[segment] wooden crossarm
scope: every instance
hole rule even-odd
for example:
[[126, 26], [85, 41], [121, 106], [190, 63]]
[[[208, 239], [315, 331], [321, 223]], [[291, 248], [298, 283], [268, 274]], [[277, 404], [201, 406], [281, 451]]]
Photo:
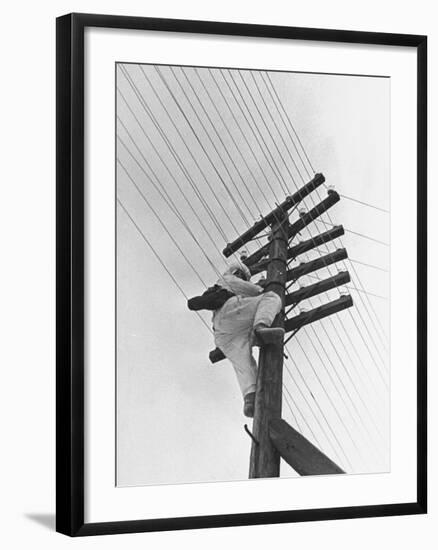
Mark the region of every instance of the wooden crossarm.
[[315, 248], [316, 247], [331, 241], [341, 236], [345, 233], [344, 229], [342, 225], [338, 225], [323, 233], [317, 235], [296, 245], [289, 248], [288, 253], [288, 259], [296, 258], [298, 256]]
[[346, 295], [339, 298], [328, 303], [295, 316], [285, 321], [285, 331], [288, 332], [295, 330], [313, 322], [324, 318], [338, 312], [353, 306], [353, 301], [350, 295]]
[[[325, 199], [308, 212], [302, 215], [299, 219], [289, 226], [288, 233], [288, 238], [290, 239], [294, 237], [308, 225], [320, 216], [340, 200], [339, 194], [332, 190]], [[260, 248], [245, 259], [244, 263], [250, 268], [254, 264], [258, 263], [263, 258], [268, 255], [269, 249], [269, 243]]]
[[295, 268], [292, 269], [287, 272], [287, 281], [293, 281], [304, 275], [318, 270], [333, 264], [339, 261], [346, 259], [348, 256], [346, 249], [342, 248], [335, 251], [329, 254], [320, 257], [314, 260], [308, 262], [304, 262]]
[[276, 221], [282, 218], [287, 211], [297, 204], [322, 184], [325, 180], [323, 174], [315, 174], [314, 178], [295, 193], [289, 196], [278, 206], [251, 227], [231, 243], [227, 244], [223, 251], [224, 257], [229, 257], [241, 247], [256, 236], [256, 235]]
[[[323, 244], [331, 241], [343, 235], [344, 233], [344, 229], [342, 225], [338, 225], [323, 233], [316, 235], [309, 239], [289, 248], [287, 254], [288, 259], [296, 258], [296, 257], [317, 247]], [[267, 258], [249, 266], [252, 275], [265, 271], [270, 262]]]
[[298, 303], [303, 300], [327, 291], [347, 283], [350, 281], [350, 274], [346, 271], [342, 271], [335, 275], [326, 279], [319, 281], [316, 283], [303, 287], [296, 291], [286, 295], [285, 301], [285, 305], [288, 306]]

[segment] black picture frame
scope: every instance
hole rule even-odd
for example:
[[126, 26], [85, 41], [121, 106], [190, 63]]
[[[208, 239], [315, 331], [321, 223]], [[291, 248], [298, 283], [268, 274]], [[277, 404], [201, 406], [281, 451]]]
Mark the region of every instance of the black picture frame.
[[[264, 524], [427, 513], [427, 419], [426, 415], [427, 355], [427, 271], [426, 245], [427, 231], [426, 187], [427, 143], [427, 38], [423, 36], [214, 22], [84, 14], [73, 13], [58, 18], [56, 51], [57, 61], [57, 101], [56, 105], [57, 127], [56, 175], [57, 179], [57, 315], [56, 450], [57, 469], [56, 530], [70, 536], [77, 536]], [[412, 47], [417, 51], [417, 228], [418, 232], [417, 273], [417, 336], [418, 340], [417, 357], [417, 500], [409, 503], [303, 510], [269, 512], [92, 523], [84, 523], [84, 42], [84, 31], [88, 27], [167, 31], [171, 32], [278, 38], [285, 39]]]

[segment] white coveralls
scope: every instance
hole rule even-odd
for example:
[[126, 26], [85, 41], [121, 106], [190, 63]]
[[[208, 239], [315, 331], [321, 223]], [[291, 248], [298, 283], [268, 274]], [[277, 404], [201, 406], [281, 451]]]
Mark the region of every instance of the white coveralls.
[[244, 396], [255, 391], [256, 387], [257, 364], [252, 354], [252, 341], [253, 327], [261, 322], [270, 327], [275, 317], [280, 311], [282, 306], [280, 297], [275, 293], [270, 291], [263, 294], [263, 288], [255, 284], [240, 279], [228, 271], [216, 283], [237, 295], [229, 299], [220, 309], [215, 311], [213, 315], [213, 323], [215, 344], [231, 362], [234, 368], [241, 391]]

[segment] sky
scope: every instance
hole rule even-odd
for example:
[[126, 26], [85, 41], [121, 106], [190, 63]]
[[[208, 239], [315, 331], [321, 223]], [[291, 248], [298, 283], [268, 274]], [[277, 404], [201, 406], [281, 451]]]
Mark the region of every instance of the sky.
[[[243, 427], [249, 420], [242, 415], [242, 399], [231, 364], [226, 360], [212, 366], [207, 355], [214, 348], [209, 311], [197, 315], [186, 308], [187, 298], [200, 294], [225, 270], [227, 261], [220, 253], [224, 246], [320, 171], [342, 196], [328, 214], [302, 232], [302, 240], [329, 229], [329, 223], [342, 224], [349, 231], [339, 240], [299, 258], [291, 267], [343, 246], [352, 260], [302, 278], [300, 284], [307, 285], [347, 268], [352, 279], [345, 291], [351, 294], [355, 307], [302, 329], [288, 344], [284, 372], [283, 417], [350, 474], [388, 471], [390, 467], [389, 431], [389, 296], [390, 208], [389, 123], [390, 79], [374, 77], [118, 64], [117, 77], [117, 486], [247, 480], [251, 442]], [[309, 309], [340, 296], [338, 288], [299, 305]], [[327, 196], [325, 186], [299, 205], [308, 210]], [[246, 245], [251, 253], [267, 240], [263, 238]], [[281, 476], [296, 475], [290, 467], [282, 463]]]

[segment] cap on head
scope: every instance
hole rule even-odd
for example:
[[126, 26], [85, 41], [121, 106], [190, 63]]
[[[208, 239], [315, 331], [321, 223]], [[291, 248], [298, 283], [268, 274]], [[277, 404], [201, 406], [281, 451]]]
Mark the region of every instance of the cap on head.
[[233, 262], [230, 266], [228, 271], [229, 273], [240, 277], [248, 281], [250, 280], [251, 276], [250, 270], [248, 268], [245, 264], [238, 262]]

